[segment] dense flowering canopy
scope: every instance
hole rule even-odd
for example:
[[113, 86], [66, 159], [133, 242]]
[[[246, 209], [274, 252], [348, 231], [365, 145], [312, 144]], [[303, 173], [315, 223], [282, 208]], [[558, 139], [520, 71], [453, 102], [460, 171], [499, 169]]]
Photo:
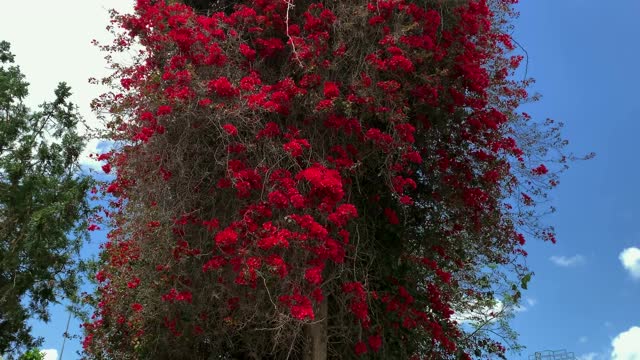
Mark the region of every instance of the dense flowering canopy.
[[186, 4], [138, 0], [133, 15], [114, 15], [114, 23], [123, 30], [107, 50], [117, 52], [142, 45], [134, 65], [114, 65], [114, 91], [96, 100], [95, 106], [112, 114], [109, 137], [120, 146], [99, 158], [116, 178], [103, 189], [114, 198], [107, 214], [113, 227], [103, 248], [96, 313], [86, 325], [85, 351], [93, 358], [185, 358], [254, 356], [262, 359], [309, 358], [311, 352], [325, 358], [438, 359], [503, 356], [506, 348], [481, 329], [467, 334], [458, 314], [490, 307], [499, 294], [504, 302], [517, 303], [530, 275], [518, 260], [525, 256], [523, 228], [537, 237], [554, 240], [552, 231], [538, 226], [535, 205], [556, 182], [557, 171], [540, 164], [548, 149], [562, 148], [554, 123], [537, 124], [515, 109], [529, 98], [523, 83], [510, 79], [523, 57], [509, 54], [515, 47], [506, 32], [514, 0], [352, 0], [348, 1], [272, 0], [237, 1], [228, 12], [197, 13]]

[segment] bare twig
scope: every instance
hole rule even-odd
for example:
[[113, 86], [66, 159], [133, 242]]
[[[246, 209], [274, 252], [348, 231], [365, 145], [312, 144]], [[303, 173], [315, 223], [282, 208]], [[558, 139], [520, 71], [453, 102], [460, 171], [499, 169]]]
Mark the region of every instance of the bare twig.
[[287, 5], [287, 10], [285, 19], [286, 29], [286, 33], [292, 48], [292, 51], [296, 60], [301, 68], [305, 68], [297, 53], [294, 41], [291, 36], [289, 30], [289, 22], [290, 16], [289, 18], [290, 11], [295, 5], [293, 4], [293, 0], [283, 0]]

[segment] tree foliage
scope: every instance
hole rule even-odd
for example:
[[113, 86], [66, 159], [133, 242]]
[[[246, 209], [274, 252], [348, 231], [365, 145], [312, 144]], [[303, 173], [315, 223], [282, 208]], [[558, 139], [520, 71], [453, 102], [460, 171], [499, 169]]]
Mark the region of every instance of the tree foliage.
[[45, 355], [43, 352], [36, 348], [32, 348], [23, 354], [19, 357], [19, 360], [45, 360]]
[[0, 289], [0, 353], [14, 354], [22, 348], [36, 345], [37, 341], [32, 338], [27, 320], [34, 318], [47, 321], [49, 304], [74, 293], [76, 289], [75, 263], [82, 237], [82, 223], [89, 210], [85, 195], [91, 182], [88, 178], [78, 175], [78, 157], [85, 143], [76, 131], [76, 126], [80, 120], [74, 105], [69, 102], [70, 88], [61, 82], [55, 91], [55, 101], [43, 103], [37, 111], [31, 111], [22, 103], [28, 93], [28, 84], [18, 66], [12, 65], [15, 57], [10, 51], [9, 43], [2, 41], [0, 45]]
[[103, 268], [96, 275], [99, 284], [93, 321], [86, 323], [85, 350], [91, 359], [173, 358], [224, 359], [346, 359], [362, 357], [381, 359], [455, 359], [505, 357], [506, 348], [518, 347], [504, 317], [517, 303], [532, 274], [523, 263], [525, 236], [554, 241], [553, 230], [540, 224], [538, 211], [565, 164], [558, 124], [536, 122], [516, 108], [531, 98], [525, 89], [531, 80], [517, 81], [513, 76], [521, 61], [508, 34], [514, 0], [353, 0], [349, 1], [273, 0], [236, 1], [232, 11], [207, 14], [180, 3], [137, 0], [134, 15], [114, 15], [116, 40], [104, 50], [115, 53], [141, 48], [132, 65], [113, 63], [112, 90], [95, 101], [96, 110], [108, 113], [108, 138], [116, 143], [114, 150], [97, 157], [116, 178], [104, 186], [104, 193], [112, 197], [112, 208], [106, 211], [112, 229], [102, 255]]

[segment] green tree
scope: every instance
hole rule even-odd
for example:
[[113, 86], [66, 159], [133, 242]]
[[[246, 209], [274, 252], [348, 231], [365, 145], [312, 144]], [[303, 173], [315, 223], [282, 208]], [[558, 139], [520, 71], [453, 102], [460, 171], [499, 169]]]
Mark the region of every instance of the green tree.
[[36, 348], [32, 348], [22, 355], [20, 356], [19, 360], [45, 360], [45, 354]]
[[77, 288], [77, 256], [82, 240], [86, 236], [84, 220], [91, 209], [85, 195], [92, 183], [89, 177], [80, 175], [78, 159], [84, 144], [83, 137], [77, 133], [76, 128], [81, 119], [74, 104], [69, 101], [70, 87], [61, 82], [55, 91], [55, 100], [43, 104], [35, 112], [22, 103], [28, 93], [28, 84], [18, 66], [14, 65], [14, 58], [8, 42], [2, 41], [0, 45], [0, 271], [0, 352], [12, 356], [23, 348], [36, 346], [39, 342], [31, 336], [27, 320], [32, 318], [49, 321], [48, 305], [64, 297], [72, 296]]

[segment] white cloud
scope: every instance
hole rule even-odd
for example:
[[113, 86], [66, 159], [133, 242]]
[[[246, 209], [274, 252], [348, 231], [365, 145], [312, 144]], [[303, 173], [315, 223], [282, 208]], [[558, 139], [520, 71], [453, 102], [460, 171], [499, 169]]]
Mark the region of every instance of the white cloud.
[[[4, 16], [0, 22], [0, 32], [2, 39], [11, 43], [11, 49], [21, 70], [30, 84], [29, 95], [25, 100], [25, 104], [34, 110], [44, 101], [52, 101], [54, 89], [59, 81], [66, 81], [71, 88], [72, 95], [70, 101], [77, 105], [80, 113], [91, 128], [104, 130], [104, 125], [90, 109], [91, 100], [110, 90], [105, 85], [89, 85], [88, 80], [91, 76], [99, 79], [111, 73], [104, 59], [105, 54], [92, 44], [93, 38], [105, 44], [112, 40], [112, 36], [103, 26], [109, 22], [109, 9], [114, 8], [122, 13], [131, 12], [134, 4], [131, 0], [93, 0], [91, 1], [64, 1], [60, 2], [44, 1], [38, 3], [38, 11], [34, 12], [32, 3], [24, 1], [3, 2], [2, 10], [8, 14], [31, 14], [30, 22], [26, 22], [22, 16]], [[97, 140], [91, 140], [79, 159], [83, 167], [99, 170], [101, 165], [88, 157], [88, 153], [95, 153], [98, 148]], [[74, 55], [72, 56], [47, 56], [47, 66], [42, 65], [43, 56], [57, 53]], [[30, 31], [33, 23], [48, 31]], [[61, 16], [67, 14], [82, 14], [82, 16], [64, 16], [65, 21], [60, 21]], [[78, 131], [84, 134], [85, 130], [83, 126], [79, 126]], [[125, 53], [122, 58], [129, 60], [129, 53]], [[62, 43], [59, 39], [66, 39]]]
[[612, 341], [612, 345], [611, 360], [640, 360], [640, 327], [634, 326], [628, 330], [617, 335]]
[[58, 353], [56, 349], [44, 349], [40, 351], [45, 354], [44, 355], [44, 360], [57, 360], [58, 358]]
[[450, 318], [460, 323], [475, 323], [480, 322], [480, 323], [488, 321], [491, 322], [496, 321], [505, 310], [503, 302], [496, 299], [492, 307], [486, 306], [481, 307], [455, 313]]
[[101, 167], [106, 162], [102, 161], [98, 161], [90, 157], [91, 154], [100, 154], [105, 153], [111, 151], [113, 147], [113, 143], [99, 139], [92, 139], [88, 141], [86, 146], [84, 150], [81, 154], [79, 160], [80, 164], [85, 167], [99, 172], [99, 174], [103, 174]]
[[624, 250], [620, 253], [619, 258], [624, 268], [636, 279], [640, 279], [640, 249], [635, 247], [631, 247]]
[[563, 267], [571, 267], [583, 264], [586, 260], [583, 256], [578, 254], [570, 257], [562, 256], [551, 256], [550, 259], [555, 265]]
[[79, 160], [80, 164], [94, 170], [100, 170], [102, 164], [99, 162], [91, 158], [90, 155], [98, 153], [98, 149], [99, 139], [92, 139], [88, 141], [86, 146], [84, 150], [81, 154]]
[[581, 336], [578, 340], [579, 343], [587, 343], [588, 339], [588, 337], [586, 336]]

